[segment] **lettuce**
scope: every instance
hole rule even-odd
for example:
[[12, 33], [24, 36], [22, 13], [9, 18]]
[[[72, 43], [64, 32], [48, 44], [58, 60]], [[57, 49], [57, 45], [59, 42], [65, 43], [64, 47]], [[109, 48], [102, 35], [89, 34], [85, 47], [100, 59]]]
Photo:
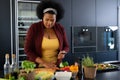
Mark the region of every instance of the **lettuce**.
[[24, 69], [25, 69], [25, 70], [28, 74], [30, 71], [34, 71], [33, 70], [36, 66], [37, 65], [33, 62], [26, 60], [22, 61], [21, 67]]

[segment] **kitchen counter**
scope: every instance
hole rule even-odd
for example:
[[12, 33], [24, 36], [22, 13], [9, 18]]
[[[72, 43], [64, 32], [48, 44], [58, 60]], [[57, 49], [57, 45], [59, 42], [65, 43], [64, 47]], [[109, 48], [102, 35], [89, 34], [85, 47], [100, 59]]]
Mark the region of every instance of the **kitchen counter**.
[[120, 70], [116, 70], [116, 71], [102, 72], [100, 72], [96, 74], [96, 78], [94, 79], [85, 79], [82, 75], [82, 78], [78, 79], [70, 79], [73, 80], [116, 80], [120, 79]]
[[[116, 80], [120, 79], [120, 64], [117, 63], [117, 66], [118, 64], [119, 68], [114, 70], [103, 71], [97, 72], [96, 77], [96, 78], [92, 80]], [[78, 79], [81, 80], [91, 80], [89, 79], [84, 79], [82, 75], [82, 79]]]
[[95, 80], [116, 80], [120, 79], [120, 70], [115, 70], [117, 71], [111, 71], [107, 72], [97, 73], [96, 78]]
[[[120, 69], [116, 70], [110, 71], [101, 72], [97, 72], [96, 77], [94, 80], [116, 80], [120, 79]], [[3, 71], [0, 71], [0, 76], [2, 79], [3, 75]], [[82, 76], [82, 79], [77, 79], [80, 80], [91, 80], [89, 79], [84, 79]], [[70, 79], [73, 80], [75, 79]], [[77, 80], [76, 78], [75, 80]]]
[[[118, 66], [118, 69], [114, 69], [108, 70], [98, 71], [96, 75], [96, 78], [92, 80], [116, 80], [120, 79], [120, 62], [118, 61], [107, 61], [103, 63], [105, 63], [112, 64]], [[91, 80], [89, 79], [84, 79], [82, 75], [82, 79], [77, 79], [80, 80]]]

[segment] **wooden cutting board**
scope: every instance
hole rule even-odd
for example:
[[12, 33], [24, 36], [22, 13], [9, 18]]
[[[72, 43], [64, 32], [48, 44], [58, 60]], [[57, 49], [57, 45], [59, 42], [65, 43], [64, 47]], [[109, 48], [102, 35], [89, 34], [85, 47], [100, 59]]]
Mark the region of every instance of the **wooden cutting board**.
[[25, 78], [28, 80], [34, 80], [35, 75], [41, 72], [42, 74], [44, 72], [53, 73], [53, 75], [56, 70], [55, 69], [47, 68], [37, 68], [35, 69], [31, 72], [27, 74], [25, 71], [26, 70], [21, 69], [23, 70], [20, 70], [20, 72], [19, 76], [23, 75], [27, 77]]
[[46, 71], [53, 72], [53, 74], [56, 70], [55, 69], [47, 68], [38, 68], [34, 69], [35, 72], [38, 73], [36, 72], [40, 72], [43, 71], [41, 72]]
[[[37, 72], [44, 71], [49, 71], [54, 73], [56, 70], [55, 69], [47, 68], [35, 68], [33, 71], [37, 73]], [[21, 68], [20, 73], [25, 72], [25, 71], [26, 70], [22, 69]]]

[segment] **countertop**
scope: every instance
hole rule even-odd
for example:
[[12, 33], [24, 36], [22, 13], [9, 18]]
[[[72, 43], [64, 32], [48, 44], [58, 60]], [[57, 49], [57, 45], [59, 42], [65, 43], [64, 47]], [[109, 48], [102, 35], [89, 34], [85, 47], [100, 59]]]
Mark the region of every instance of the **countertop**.
[[[120, 79], [120, 69], [116, 70], [109, 71], [101, 72], [97, 72], [96, 77], [94, 80], [116, 80]], [[0, 77], [3, 78], [3, 71], [0, 71]], [[84, 79], [83, 77], [83, 75], [81, 79], [77, 79], [79, 80], [91, 80], [89, 79]], [[73, 80], [73, 79], [72, 78], [72, 80]], [[76, 79], [75, 78], [75, 80], [76, 80]]]
[[118, 71], [111, 71], [107, 72], [97, 73], [96, 78], [95, 80], [116, 80], [120, 79], [120, 70], [116, 70]]

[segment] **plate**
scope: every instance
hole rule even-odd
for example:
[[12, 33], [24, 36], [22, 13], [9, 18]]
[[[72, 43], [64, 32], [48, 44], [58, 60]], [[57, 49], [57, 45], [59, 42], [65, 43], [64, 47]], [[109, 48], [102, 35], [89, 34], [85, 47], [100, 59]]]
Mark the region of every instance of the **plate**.
[[105, 71], [109, 71], [118, 70], [119, 66], [112, 64], [105, 64], [101, 63], [103, 64], [96, 64], [97, 68], [97, 71], [100, 72]]

